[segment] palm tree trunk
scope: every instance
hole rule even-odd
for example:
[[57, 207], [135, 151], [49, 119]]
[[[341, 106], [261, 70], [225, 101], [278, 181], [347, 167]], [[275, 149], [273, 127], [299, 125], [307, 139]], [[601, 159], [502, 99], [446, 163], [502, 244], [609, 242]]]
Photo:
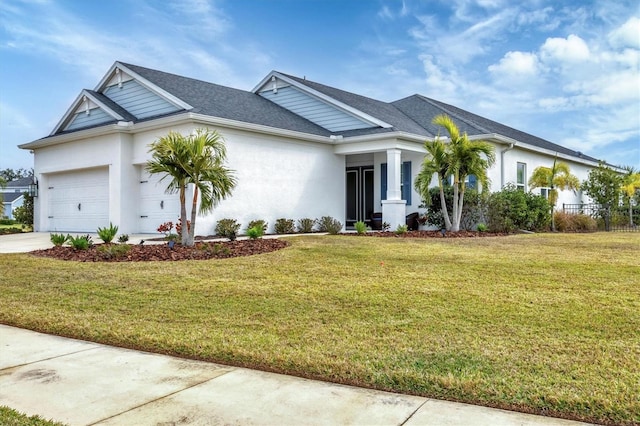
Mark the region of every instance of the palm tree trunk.
[[441, 201], [441, 210], [445, 224], [445, 229], [447, 230], [451, 230], [452, 225], [448, 213], [442, 180], [439, 178], [440, 199]]
[[194, 184], [194, 190], [192, 202], [191, 217], [190, 227], [188, 223], [184, 223], [183, 229], [183, 233], [186, 226], [187, 232], [188, 237], [187, 246], [194, 246], [195, 226], [197, 209], [198, 191], [198, 186]]
[[632, 227], [634, 226], [633, 217], [633, 210], [631, 201], [631, 197], [630, 196], [628, 200], [629, 204], [629, 226]]
[[453, 194], [453, 204], [452, 223], [451, 232], [458, 232], [460, 226], [458, 213], [459, 207], [458, 201], [459, 191], [457, 179], [454, 181]]
[[464, 199], [465, 191], [465, 187], [463, 186], [461, 191], [459, 194], [458, 216], [457, 219], [458, 227], [458, 231], [460, 228], [461, 221], [463, 210]]
[[186, 204], [186, 184], [181, 184], [180, 190], [179, 195], [180, 193], [180, 204], [181, 208], [180, 217], [182, 225], [181, 240], [181, 245], [187, 245], [188, 239], [188, 234], [184, 232], [186, 224], [187, 217]]

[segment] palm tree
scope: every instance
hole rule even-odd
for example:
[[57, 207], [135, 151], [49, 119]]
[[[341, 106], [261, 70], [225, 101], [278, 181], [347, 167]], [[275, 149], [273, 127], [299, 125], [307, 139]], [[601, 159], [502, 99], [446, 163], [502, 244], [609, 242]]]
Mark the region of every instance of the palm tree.
[[557, 160], [557, 156], [555, 156], [552, 168], [542, 166], [538, 167], [534, 170], [528, 183], [531, 188], [542, 188], [546, 187], [550, 188], [549, 193], [549, 200], [552, 207], [552, 231], [555, 231], [555, 222], [553, 212], [555, 208], [558, 197], [558, 192], [556, 188], [563, 190], [571, 189], [574, 193], [580, 186], [579, 179], [570, 173], [570, 169], [568, 164]]
[[627, 197], [629, 208], [629, 226], [634, 227], [633, 218], [633, 214], [632, 199], [636, 192], [636, 191], [640, 190], [640, 171], [636, 170], [631, 166], [624, 167], [626, 172], [623, 177], [621, 188], [623, 192]]
[[452, 225], [448, 214], [444, 190], [444, 182], [447, 177], [448, 161], [445, 143], [438, 138], [432, 141], [426, 141], [424, 146], [428, 154], [423, 161], [421, 169], [415, 180], [414, 184], [416, 191], [422, 195], [424, 201], [430, 203], [432, 198], [429, 195], [429, 187], [434, 173], [437, 174], [438, 186], [440, 191], [441, 209], [444, 218], [446, 230], [450, 230]]
[[[231, 171], [223, 165], [226, 158], [226, 150], [223, 139], [217, 132], [201, 129], [197, 129], [195, 133], [186, 137], [176, 132], [170, 132], [167, 136], [160, 138], [150, 145], [151, 160], [147, 162], [146, 170], [151, 173], [159, 173], [165, 175], [160, 179], [171, 178], [166, 192], [179, 192], [181, 210], [180, 217], [183, 228], [181, 241], [183, 245], [194, 246], [194, 241], [196, 218], [196, 210], [200, 193], [201, 195], [200, 208], [199, 213], [204, 214], [213, 210], [220, 200], [229, 196], [236, 183]], [[187, 184], [194, 184], [190, 226], [187, 220], [186, 199]]]
[[[438, 136], [433, 142], [427, 141], [425, 145], [428, 155], [425, 159], [415, 185], [417, 191], [421, 194], [423, 199], [428, 199], [428, 183], [435, 172], [438, 176], [442, 208], [444, 218], [447, 229], [456, 232], [460, 229], [466, 186], [465, 182], [468, 176], [475, 175], [482, 188], [488, 187], [489, 182], [487, 170], [495, 161], [495, 150], [492, 144], [485, 141], [471, 141], [465, 131], [462, 135], [453, 120], [448, 115], [438, 115], [433, 120], [434, 124], [444, 127], [449, 135], [449, 144], [444, 144]], [[449, 176], [453, 176], [453, 208], [451, 220], [449, 220], [443, 188], [443, 183]]]

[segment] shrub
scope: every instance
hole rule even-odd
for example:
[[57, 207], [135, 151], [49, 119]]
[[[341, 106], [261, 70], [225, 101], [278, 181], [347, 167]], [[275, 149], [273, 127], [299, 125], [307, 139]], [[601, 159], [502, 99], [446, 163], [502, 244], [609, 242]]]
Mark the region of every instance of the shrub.
[[597, 230], [597, 221], [588, 215], [582, 214], [572, 214], [558, 211], [554, 213], [554, 218], [556, 226], [556, 230], [560, 232], [592, 232]]
[[253, 220], [248, 223], [247, 230], [248, 230], [255, 227], [260, 227], [262, 230], [262, 234], [266, 233], [268, 227], [268, 223], [266, 221], [259, 219], [255, 220]]
[[71, 238], [70, 235], [58, 234], [54, 233], [50, 234], [50, 239], [53, 244], [57, 247], [61, 246], [65, 243]]
[[295, 232], [294, 220], [292, 219], [281, 218], [276, 220], [274, 227], [276, 234], [290, 234]]
[[[475, 228], [476, 224], [485, 220], [487, 197], [473, 189], [470, 188], [465, 191], [463, 209], [460, 227], [464, 230], [471, 230]], [[429, 200], [424, 200], [421, 207], [425, 207], [427, 210], [425, 214], [420, 217], [425, 219], [419, 222], [424, 225], [434, 226], [440, 229], [445, 228], [445, 223], [441, 207], [440, 192], [438, 187], [429, 188]], [[450, 215], [453, 213], [453, 186], [446, 186], [444, 190], [447, 209]]]
[[547, 229], [551, 219], [551, 207], [548, 201], [543, 197], [530, 193], [526, 193], [517, 189], [513, 184], [508, 184], [501, 191], [493, 193], [489, 196], [487, 207], [487, 222], [488, 228], [495, 232], [513, 232], [519, 229], [523, 229], [533, 231], [539, 231]]
[[484, 223], [479, 223], [477, 226], [477, 230], [480, 232], [487, 232], [488, 228], [487, 225], [483, 224]]
[[18, 207], [13, 211], [13, 215], [16, 221], [24, 225], [32, 226], [34, 221], [34, 201], [32, 196], [25, 192], [24, 195], [24, 201], [22, 206]]
[[77, 250], [87, 250], [93, 243], [91, 236], [87, 234], [88, 235], [83, 235], [74, 237], [72, 236], [68, 236], [68, 240], [72, 247]]
[[361, 221], [359, 221], [354, 224], [355, 229], [358, 234], [364, 234], [367, 232], [368, 228], [365, 222]]
[[383, 222], [381, 226], [382, 231], [386, 231], [385, 232], [389, 231], [391, 227], [390, 223], [386, 222]]
[[231, 240], [235, 240], [237, 233], [239, 230], [241, 225], [234, 219], [221, 219], [216, 223], [215, 231], [216, 235], [227, 238]]
[[218, 257], [226, 257], [231, 254], [231, 250], [226, 246], [222, 244], [216, 243], [203, 243], [200, 247], [200, 249], [211, 255]]
[[313, 228], [316, 224], [316, 220], [309, 218], [303, 218], [298, 220], [298, 224], [297, 226], [298, 232], [303, 233], [309, 233], [313, 232]]
[[124, 243], [128, 242], [129, 238], [128, 234], [121, 234], [118, 239], [118, 242], [124, 244]]
[[157, 232], [162, 233], [167, 237], [170, 235], [172, 230], [174, 226], [173, 222], [169, 221], [164, 223], [163, 223], [157, 228]]
[[408, 231], [408, 226], [405, 224], [401, 224], [396, 228], [395, 233], [398, 235], [402, 235], [407, 233]]
[[247, 235], [252, 239], [256, 239], [262, 236], [264, 232], [262, 227], [258, 225], [252, 227], [247, 230]]
[[338, 234], [342, 229], [342, 223], [336, 219], [335, 219], [330, 216], [324, 216], [317, 220], [318, 228], [320, 232], [326, 232], [333, 235]]
[[115, 259], [124, 257], [130, 252], [131, 246], [127, 244], [114, 245], [108, 244], [100, 245], [97, 250], [102, 257], [106, 259]]
[[110, 223], [108, 228], [106, 227], [97, 229], [97, 233], [99, 237], [104, 243], [109, 244], [114, 238], [117, 233], [118, 229], [118, 226], [114, 226]]
[[17, 223], [17, 221], [12, 219], [0, 219], [0, 225], [13, 225]]

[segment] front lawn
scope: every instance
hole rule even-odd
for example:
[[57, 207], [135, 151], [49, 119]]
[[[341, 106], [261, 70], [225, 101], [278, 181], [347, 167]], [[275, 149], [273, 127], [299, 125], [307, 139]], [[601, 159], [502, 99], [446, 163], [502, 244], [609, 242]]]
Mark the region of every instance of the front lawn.
[[613, 424], [640, 424], [640, 234], [599, 233], [595, 234], [549, 234], [460, 239], [407, 239], [342, 236], [309, 236], [290, 238], [291, 246], [280, 251], [251, 257], [204, 261], [124, 263], [75, 263], [18, 254], [0, 255], [0, 323], [116, 345], [363, 386], [536, 413]]

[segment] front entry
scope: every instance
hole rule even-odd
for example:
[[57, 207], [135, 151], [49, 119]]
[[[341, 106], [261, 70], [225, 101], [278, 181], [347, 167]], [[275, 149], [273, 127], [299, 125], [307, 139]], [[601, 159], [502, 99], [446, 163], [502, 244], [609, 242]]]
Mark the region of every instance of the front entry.
[[347, 208], [346, 215], [346, 227], [352, 227], [358, 221], [363, 221], [369, 225], [374, 208], [374, 166], [359, 166], [357, 167], [347, 167], [346, 172], [346, 204]]

